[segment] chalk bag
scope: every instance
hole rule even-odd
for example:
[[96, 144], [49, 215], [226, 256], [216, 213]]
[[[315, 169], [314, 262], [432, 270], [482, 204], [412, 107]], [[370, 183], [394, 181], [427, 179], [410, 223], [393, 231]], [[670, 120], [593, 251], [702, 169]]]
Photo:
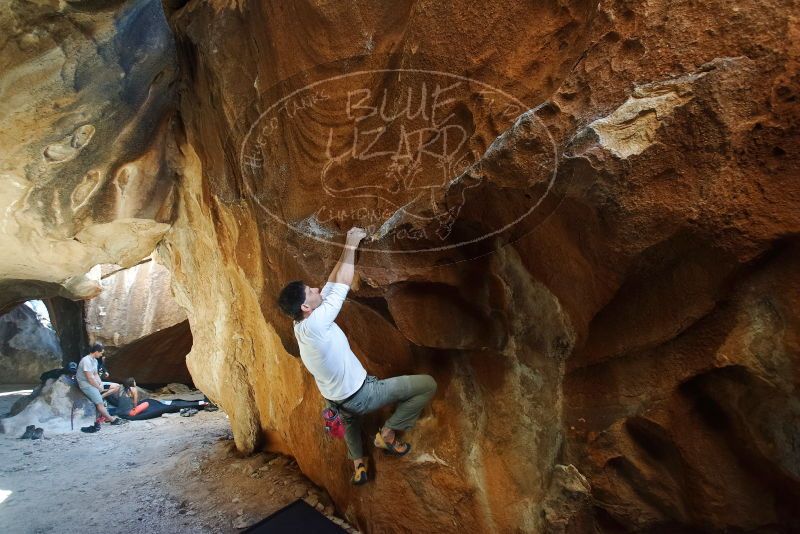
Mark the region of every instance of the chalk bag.
[[345, 426], [340, 414], [339, 411], [331, 407], [327, 407], [322, 412], [322, 417], [324, 421], [324, 430], [326, 434], [336, 439], [343, 439], [345, 432]]

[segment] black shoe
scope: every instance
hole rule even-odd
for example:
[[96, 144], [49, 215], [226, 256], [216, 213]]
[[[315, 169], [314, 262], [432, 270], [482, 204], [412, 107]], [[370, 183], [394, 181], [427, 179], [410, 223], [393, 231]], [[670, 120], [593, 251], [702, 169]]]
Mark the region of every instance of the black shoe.
[[124, 419], [120, 417], [117, 417], [115, 420], [110, 423], [110, 424], [115, 426], [120, 425], [127, 423], [127, 420]]
[[43, 435], [44, 432], [45, 431], [41, 428], [36, 427], [33, 434], [30, 439], [41, 439]]
[[95, 433], [99, 431], [99, 429], [94, 425], [89, 425], [91, 426], [81, 427], [81, 431], [85, 433]]
[[19, 439], [31, 439], [33, 436], [36, 428], [35, 425], [28, 425], [24, 433]]
[[102, 428], [100, 423], [99, 422], [95, 422], [94, 425], [93, 425], [96, 431], [100, 431], [101, 429]]

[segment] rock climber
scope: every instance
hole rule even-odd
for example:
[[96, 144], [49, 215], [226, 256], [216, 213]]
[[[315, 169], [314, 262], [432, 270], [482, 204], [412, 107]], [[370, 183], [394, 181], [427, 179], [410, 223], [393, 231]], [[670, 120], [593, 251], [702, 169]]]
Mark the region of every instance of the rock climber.
[[368, 482], [367, 459], [364, 454], [361, 433], [361, 416], [397, 402], [396, 410], [375, 435], [374, 445], [390, 455], [403, 456], [410, 451], [411, 445], [398, 439], [397, 432], [410, 430], [415, 424], [422, 410], [435, 394], [437, 384], [430, 375], [406, 375], [381, 380], [368, 374], [351, 349], [347, 338], [335, 321], [352, 283], [354, 274], [355, 252], [366, 233], [362, 228], [354, 227], [348, 231], [342, 253], [322, 290], [308, 286], [302, 281], [289, 282], [280, 292], [278, 303], [282, 311], [294, 319], [294, 332], [298, 342], [302, 362], [314, 378], [322, 396], [332, 405], [338, 408], [345, 426], [345, 439], [349, 458], [353, 460], [355, 471], [351, 481], [358, 485]]
[[110, 415], [104, 405], [102, 395], [104, 392], [104, 388], [98, 372], [97, 362], [102, 356], [104, 348], [101, 343], [94, 343], [90, 349], [90, 353], [83, 357], [78, 364], [76, 375], [76, 379], [78, 386], [84, 394], [95, 404], [98, 414], [94, 426], [90, 426], [81, 428], [82, 432], [93, 433], [100, 430], [100, 423], [105, 420], [110, 421], [112, 425], [118, 425], [127, 422], [123, 419]]

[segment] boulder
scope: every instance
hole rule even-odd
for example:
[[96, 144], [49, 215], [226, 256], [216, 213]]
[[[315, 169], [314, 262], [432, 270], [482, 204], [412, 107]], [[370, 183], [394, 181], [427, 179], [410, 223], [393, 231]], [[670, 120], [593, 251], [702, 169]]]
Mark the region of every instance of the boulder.
[[108, 360], [110, 379], [120, 381], [132, 376], [139, 383], [149, 386], [157, 386], [173, 382], [191, 384], [192, 380], [186, 362], [186, 357], [193, 344], [193, 337], [187, 320], [159, 331], [117, 349]]
[[140, 264], [124, 270], [114, 265], [101, 265], [101, 283], [102, 291], [98, 296], [86, 302], [85, 320], [87, 329], [95, 340], [103, 343], [107, 350], [109, 359], [113, 358], [115, 350], [163, 329], [171, 327], [186, 320], [186, 313], [173, 299], [171, 292], [169, 271], [161, 265], [149, 259]]
[[[186, 362], [196, 384], [227, 411], [239, 450], [266, 447], [292, 454], [314, 482], [326, 488], [353, 524], [366, 531], [399, 530], [432, 532], [647, 531], [797, 529], [797, 475], [790, 455], [798, 393], [794, 255], [799, 247], [800, 46], [791, 7], [744, 3], [597, 2], [481, 5], [389, 4], [377, 6], [313, 3], [287, 8], [275, 2], [255, 0], [229, 6], [192, 3], [167, 8], [185, 84], [180, 96], [178, 216], [158, 251], [172, 272], [177, 301], [186, 308], [195, 342]], [[325, 440], [315, 423], [323, 401], [296, 355], [290, 321], [277, 310], [275, 298], [286, 281], [301, 279], [320, 287], [339, 255], [344, 234], [351, 225], [365, 226], [371, 235], [359, 254], [359, 278], [340, 317], [355, 350], [372, 373], [425, 372], [437, 378], [438, 394], [410, 438], [416, 451], [401, 465], [375, 457], [373, 491], [365, 493], [347, 484], [343, 446]], [[447, 99], [420, 101], [453, 84]], [[381, 413], [366, 422], [371, 433], [382, 420]]]
[[192, 337], [184, 310], [178, 306], [171, 294], [169, 271], [155, 261], [146, 261], [128, 269], [107, 265], [102, 267], [101, 284], [103, 291], [96, 297], [86, 303], [86, 327], [94, 341], [101, 341], [105, 345], [106, 365], [111, 375], [110, 380], [121, 381], [133, 376], [140, 384], [157, 385], [173, 382], [192, 383], [184, 360], [192, 345]]
[[62, 366], [62, 353], [55, 331], [42, 323], [33, 309], [23, 304], [0, 316], [0, 382], [10, 384], [33, 384], [39, 382], [39, 377], [43, 372]]
[[177, 395], [184, 394], [193, 393], [194, 390], [188, 386], [184, 384], [180, 383], [171, 383], [153, 392], [154, 395], [164, 396], [165, 395]]
[[34, 425], [45, 429], [45, 435], [55, 433], [79, 432], [81, 426], [92, 424], [96, 416], [96, 408], [75, 384], [73, 379], [63, 376], [57, 379], [51, 379], [34, 390], [29, 396], [19, 399], [12, 409], [13, 416], [0, 419], [0, 433], [17, 437], [23, 434], [27, 425]]

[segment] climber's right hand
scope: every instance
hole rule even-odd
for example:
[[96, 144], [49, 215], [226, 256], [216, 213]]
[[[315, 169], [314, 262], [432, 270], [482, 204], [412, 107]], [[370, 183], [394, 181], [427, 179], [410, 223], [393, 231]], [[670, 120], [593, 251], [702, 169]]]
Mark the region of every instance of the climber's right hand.
[[366, 232], [363, 228], [357, 227], [352, 227], [347, 233], [346, 240], [346, 244], [354, 247], [358, 245], [366, 236]]

